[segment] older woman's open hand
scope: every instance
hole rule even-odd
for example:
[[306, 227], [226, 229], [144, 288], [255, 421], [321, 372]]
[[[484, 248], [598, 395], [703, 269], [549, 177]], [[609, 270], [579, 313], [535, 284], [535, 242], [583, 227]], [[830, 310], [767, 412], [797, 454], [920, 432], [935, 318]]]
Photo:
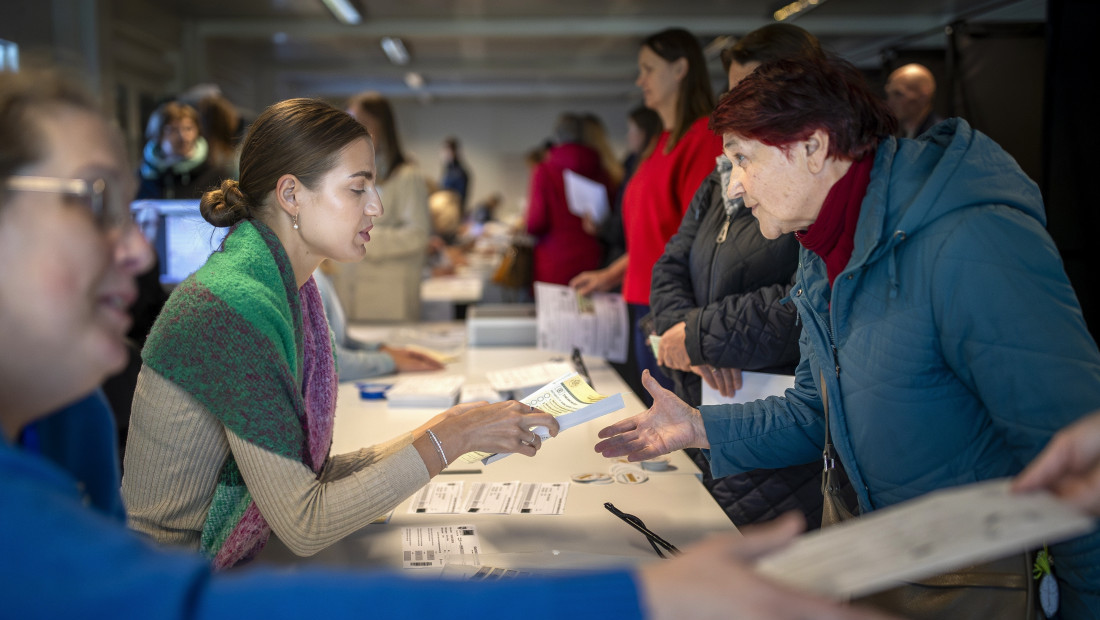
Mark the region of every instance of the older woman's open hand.
[[629, 461], [641, 461], [687, 447], [709, 448], [701, 417], [698, 411], [685, 403], [672, 393], [661, 386], [646, 370], [642, 375], [642, 383], [654, 400], [653, 406], [644, 412], [602, 429], [598, 435], [605, 440], [596, 444], [595, 449], [606, 457], [627, 456]]

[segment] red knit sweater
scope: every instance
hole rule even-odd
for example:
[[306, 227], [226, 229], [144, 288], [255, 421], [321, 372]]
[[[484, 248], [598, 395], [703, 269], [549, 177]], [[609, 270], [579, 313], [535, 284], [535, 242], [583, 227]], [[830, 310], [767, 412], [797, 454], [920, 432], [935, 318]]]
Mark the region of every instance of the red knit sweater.
[[652, 270], [670, 238], [677, 232], [683, 216], [700, 184], [715, 167], [715, 159], [721, 152], [722, 139], [707, 128], [707, 117], [696, 120], [669, 154], [663, 153], [670, 134], [666, 130], [659, 138], [653, 153], [640, 164], [628, 184], [623, 199], [623, 213], [624, 231], [629, 260], [622, 288], [624, 298], [627, 303], [649, 305]]
[[816, 220], [806, 231], [795, 233], [802, 246], [824, 258], [830, 287], [850, 261], [854, 246], [854, 236], [860, 213], [861, 204], [869, 184], [874, 157], [872, 153], [860, 161], [853, 163], [845, 175], [834, 184], [827, 196]]

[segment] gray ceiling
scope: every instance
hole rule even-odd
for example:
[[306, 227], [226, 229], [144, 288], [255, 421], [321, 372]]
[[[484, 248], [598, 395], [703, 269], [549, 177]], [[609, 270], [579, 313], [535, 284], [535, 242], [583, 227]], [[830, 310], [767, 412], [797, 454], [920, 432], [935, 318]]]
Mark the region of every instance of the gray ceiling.
[[[364, 16], [363, 22], [353, 27], [339, 23], [318, 0], [163, 0], [160, 5], [176, 13], [185, 24], [186, 42], [202, 76], [216, 75], [219, 55], [230, 49], [269, 71], [281, 89], [337, 98], [369, 88], [397, 97], [567, 97], [620, 98], [632, 93], [638, 42], [644, 35], [678, 25], [694, 32], [713, 56], [726, 40], [771, 22], [771, 13], [784, 2], [769, 0], [560, 0], [544, 3], [519, 0], [460, 0], [452, 2], [421, 0], [352, 0]], [[960, 18], [978, 21], [1044, 21], [1044, 0], [822, 0], [821, 4], [791, 21], [816, 34], [825, 46], [863, 67], [880, 67], [884, 51], [896, 48], [942, 48], [944, 26]], [[412, 56], [409, 64], [399, 68], [388, 61], [378, 44], [382, 36], [401, 37]], [[424, 78], [423, 91], [414, 92], [404, 83], [407, 72], [415, 72]]]

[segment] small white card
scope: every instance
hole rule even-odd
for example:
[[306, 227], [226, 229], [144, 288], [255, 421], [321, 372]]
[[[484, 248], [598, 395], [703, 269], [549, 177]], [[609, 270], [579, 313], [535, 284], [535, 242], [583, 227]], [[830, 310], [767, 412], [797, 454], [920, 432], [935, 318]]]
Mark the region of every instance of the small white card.
[[520, 487], [520, 481], [510, 481], [506, 482], [474, 482], [463, 512], [472, 513], [507, 514], [511, 511], [516, 494]]
[[570, 482], [556, 482], [554, 483], [523, 483], [519, 489], [518, 498], [513, 509], [513, 514], [531, 514], [554, 515], [563, 513]]
[[403, 529], [403, 568], [418, 568], [443, 567], [448, 554], [454, 555], [473, 556], [475, 562], [480, 550], [480, 542], [474, 525], [463, 525], [459, 526], [409, 527]]
[[448, 482], [431, 482], [423, 487], [415, 494], [410, 502], [408, 512], [412, 514], [435, 514], [458, 513], [459, 499], [462, 495], [464, 483], [460, 481], [450, 481]]

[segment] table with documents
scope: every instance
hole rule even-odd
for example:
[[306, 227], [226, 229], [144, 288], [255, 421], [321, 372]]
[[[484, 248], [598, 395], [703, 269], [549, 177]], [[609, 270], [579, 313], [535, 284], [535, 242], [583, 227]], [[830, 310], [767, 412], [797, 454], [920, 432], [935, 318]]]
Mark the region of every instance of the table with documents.
[[[714, 532], [735, 532], [735, 527], [699, 481], [699, 470], [682, 451], [672, 454], [666, 471], [646, 471], [647, 480], [639, 484], [589, 484], [571, 481], [574, 475], [609, 472], [618, 462], [601, 456], [593, 450], [600, 428], [645, 409], [610, 366], [599, 358], [584, 358], [596, 391], [607, 396], [621, 392], [626, 408], [572, 428], [545, 442], [535, 458], [517, 455], [490, 464], [459, 462], [431, 481], [438, 484], [463, 483], [462, 494], [507, 482], [540, 483], [551, 491], [555, 483], [569, 483], [561, 514], [510, 514], [409, 512], [411, 498], [398, 505], [386, 523], [369, 525], [310, 558], [296, 558], [273, 536], [258, 561], [275, 564], [314, 564], [402, 568], [409, 535], [418, 536], [433, 528], [436, 535], [448, 528], [474, 527], [482, 563], [569, 568], [630, 565], [657, 559], [646, 538], [604, 508], [605, 501], [642, 519], [648, 528], [682, 549]], [[385, 400], [362, 400], [354, 383], [340, 384], [332, 454], [344, 453], [387, 440], [414, 428], [440, 410], [389, 406]], [[552, 361], [570, 361], [567, 354], [524, 348], [464, 348], [457, 362], [438, 372], [440, 376], [462, 374], [470, 383], [485, 383], [487, 372]], [[404, 570], [412, 574], [439, 575], [440, 567]], [[395, 377], [380, 377], [371, 381], [392, 382]], [[468, 503], [459, 497], [459, 506]]]

